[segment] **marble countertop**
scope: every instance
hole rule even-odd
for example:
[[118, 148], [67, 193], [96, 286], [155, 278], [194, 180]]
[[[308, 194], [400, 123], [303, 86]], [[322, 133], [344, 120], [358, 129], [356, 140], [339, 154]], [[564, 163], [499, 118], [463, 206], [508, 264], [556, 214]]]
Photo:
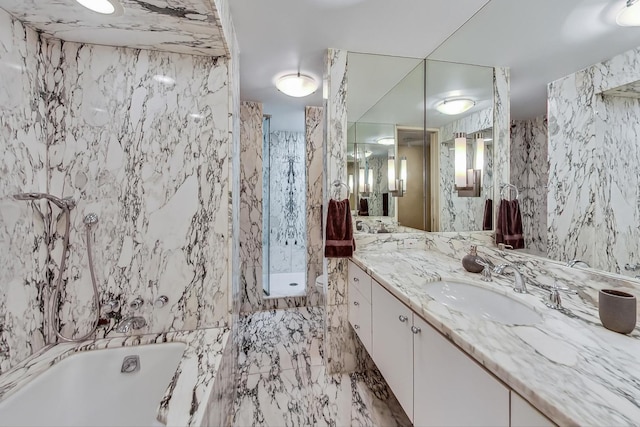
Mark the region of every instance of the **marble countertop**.
[[[562, 294], [565, 312], [547, 308], [542, 300], [548, 293], [529, 285], [529, 294], [518, 294], [512, 291], [513, 277], [494, 276], [494, 281], [489, 283], [480, 281], [480, 275], [466, 272], [459, 261], [436, 252], [412, 249], [403, 249], [394, 251], [357, 251], [352, 260], [366, 271], [379, 283], [501, 380], [526, 399], [542, 413], [559, 425], [637, 425], [640, 421], [640, 334], [637, 329], [631, 335], [623, 335], [604, 329], [599, 320], [597, 307], [577, 295]], [[441, 280], [463, 281], [491, 289], [522, 302], [542, 315], [543, 322], [529, 326], [507, 325], [485, 320], [450, 309], [434, 300], [421, 288], [426, 283]]]
[[47, 347], [0, 376], [0, 400], [10, 395], [22, 386], [57, 362], [79, 351], [171, 342], [185, 342], [187, 346], [174, 376], [159, 405], [157, 419], [165, 425], [202, 426], [216, 373], [220, 368], [225, 347], [229, 339], [230, 331], [224, 327], [189, 331], [182, 331], [154, 334], [123, 336], [86, 341], [79, 343], [62, 343], [51, 347]]

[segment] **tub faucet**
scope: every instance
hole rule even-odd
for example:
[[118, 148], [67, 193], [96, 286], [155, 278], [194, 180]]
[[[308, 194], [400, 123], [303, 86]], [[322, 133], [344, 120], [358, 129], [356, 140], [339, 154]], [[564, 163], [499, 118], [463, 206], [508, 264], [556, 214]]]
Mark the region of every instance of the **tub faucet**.
[[511, 264], [500, 264], [494, 268], [494, 272], [498, 274], [505, 274], [507, 268], [514, 272], [514, 284], [513, 291], [520, 293], [527, 293], [527, 287], [526, 289], [525, 279], [515, 265]]
[[142, 317], [138, 316], [129, 317], [122, 320], [118, 325], [116, 329], [117, 333], [127, 333], [144, 328], [147, 324], [146, 320]]

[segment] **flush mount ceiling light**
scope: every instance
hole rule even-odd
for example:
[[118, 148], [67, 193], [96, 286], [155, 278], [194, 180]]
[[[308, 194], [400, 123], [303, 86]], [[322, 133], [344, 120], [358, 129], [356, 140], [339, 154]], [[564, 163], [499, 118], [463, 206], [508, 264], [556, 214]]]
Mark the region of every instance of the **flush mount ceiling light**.
[[95, 12], [102, 14], [108, 15], [112, 15], [117, 12], [121, 12], [122, 7], [116, 2], [108, 0], [75, 0], [80, 4], [85, 7]]
[[640, 26], [640, 1], [636, 0], [627, 0], [625, 6], [618, 14], [616, 18], [616, 23], [620, 26]]
[[387, 146], [396, 144], [395, 143], [395, 139], [394, 138], [384, 137], [386, 138], [381, 138], [377, 140], [377, 143], [383, 145], [387, 145]]
[[176, 83], [175, 79], [169, 76], [165, 75], [158, 74], [153, 76], [153, 80], [157, 82], [168, 86], [172, 86]]
[[314, 78], [310, 76], [298, 73], [296, 74], [289, 74], [278, 78], [276, 85], [277, 89], [289, 96], [296, 97], [304, 97], [313, 93], [317, 90], [318, 84]]
[[439, 102], [435, 107], [437, 111], [444, 114], [451, 115], [455, 115], [460, 114], [470, 109], [475, 105], [475, 101], [467, 98], [460, 98], [458, 99], [446, 99]]

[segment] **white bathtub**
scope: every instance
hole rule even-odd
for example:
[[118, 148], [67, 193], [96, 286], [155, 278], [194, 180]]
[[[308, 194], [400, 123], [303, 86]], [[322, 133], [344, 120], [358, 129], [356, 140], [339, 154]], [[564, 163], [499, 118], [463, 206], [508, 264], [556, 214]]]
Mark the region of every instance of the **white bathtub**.
[[[0, 403], [0, 426], [161, 426], [156, 420], [159, 405], [182, 357], [186, 344], [177, 342], [159, 344], [132, 346], [78, 352], [60, 361], [25, 385]], [[120, 373], [124, 358], [131, 355], [138, 355], [140, 370], [132, 373]]]

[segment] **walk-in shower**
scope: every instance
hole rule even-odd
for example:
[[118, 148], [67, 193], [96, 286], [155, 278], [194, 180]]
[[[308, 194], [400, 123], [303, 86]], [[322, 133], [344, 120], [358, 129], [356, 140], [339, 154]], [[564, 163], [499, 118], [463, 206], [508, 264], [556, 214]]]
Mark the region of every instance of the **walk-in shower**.
[[305, 137], [304, 132], [273, 130], [271, 126], [271, 116], [265, 116], [263, 123], [263, 287], [265, 297], [278, 297], [301, 296], [306, 295], [306, 176]]
[[98, 218], [96, 214], [90, 213], [84, 218], [89, 266], [93, 291], [93, 300], [96, 317], [94, 324], [89, 332], [81, 337], [69, 338], [63, 335], [60, 329], [59, 306], [60, 296], [62, 292], [62, 283], [64, 274], [66, 270], [66, 262], [69, 246], [71, 223], [71, 210], [76, 206], [75, 201], [71, 198], [61, 198], [45, 193], [20, 193], [13, 196], [15, 200], [26, 201], [31, 201], [46, 200], [55, 205], [63, 211], [65, 223], [65, 232], [63, 238], [63, 245], [58, 274], [55, 286], [49, 300], [49, 316], [51, 328], [55, 334], [60, 340], [68, 342], [77, 342], [82, 341], [90, 337], [96, 331], [100, 316], [99, 307], [100, 309], [97, 281], [95, 276], [91, 244], [92, 227], [98, 222]]

